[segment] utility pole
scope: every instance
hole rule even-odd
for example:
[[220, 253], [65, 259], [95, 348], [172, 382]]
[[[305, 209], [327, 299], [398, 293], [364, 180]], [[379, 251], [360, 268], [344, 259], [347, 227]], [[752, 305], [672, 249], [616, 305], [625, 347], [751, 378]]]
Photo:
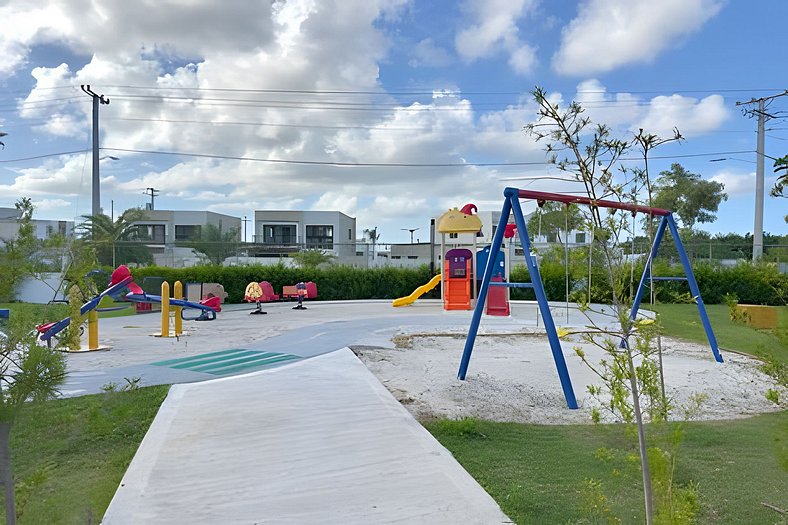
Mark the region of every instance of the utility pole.
[[414, 229], [406, 228], [401, 228], [401, 230], [410, 232], [410, 243], [413, 244], [413, 236], [414, 232], [420, 230], [420, 228], [412, 228]]
[[142, 194], [149, 195], [151, 199], [150, 206], [149, 210], [152, 211], [155, 209], [154, 204], [154, 199], [160, 192], [161, 191], [151, 187], [148, 187]]
[[736, 106], [748, 105], [758, 103], [758, 110], [744, 109], [743, 113], [751, 117], [757, 115], [758, 119], [757, 130], [755, 207], [753, 241], [752, 260], [757, 261], [763, 254], [764, 175], [765, 143], [765, 122], [767, 118], [775, 118], [766, 112], [766, 102], [776, 98], [788, 95], [788, 89], [781, 94], [773, 95], [768, 97], [754, 98], [746, 102], [736, 102]]
[[109, 104], [110, 100], [103, 95], [99, 95], [92, 91], [89, 85], [81, 85], [81, 89], [88, 95], [92, 97], [92, 162], [92, 216], [97, 216], [101, 213], [100, 200], [99, 155], [99, 104]]
[[242, 221], [244, 226], [243, 227], [243, 242], [246, 243], [247, 241], [247, 222], [249, 222], [249, 221], [246, 216], [244, 216]]

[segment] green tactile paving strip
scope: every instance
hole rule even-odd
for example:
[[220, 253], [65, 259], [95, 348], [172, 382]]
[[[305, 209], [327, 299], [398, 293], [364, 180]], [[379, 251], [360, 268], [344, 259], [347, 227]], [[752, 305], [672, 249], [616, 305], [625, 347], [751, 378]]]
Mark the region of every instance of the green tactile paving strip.
[[265, 352], [242, 349], [231, 349], [182, 358], [156, 362], [151, 365], [219, 375], [234, 374], [261, 368], [273, 364], [296, 359], [300, 359], [300, 356], [275, 352]]

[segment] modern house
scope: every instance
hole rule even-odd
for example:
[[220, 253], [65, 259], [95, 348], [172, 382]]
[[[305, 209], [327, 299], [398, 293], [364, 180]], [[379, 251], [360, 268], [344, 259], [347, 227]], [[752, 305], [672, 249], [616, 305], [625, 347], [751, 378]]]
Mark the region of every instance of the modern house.
[[[256, 210], [254, 221], [254, 257], [280, 258], [303, 249], [319, 249], [335, 255], [338, 263], [358, 265], [356, 233], [356, 219], [337, 211]], [[365, 259], [363, 252], [361, 258]]]
[[187, 242], [200, 239], [203, 227], [207, 225], [214, 225], [221, 232], [236, 231], [235, 239], [240, 243], [242, 223], [241, 218], [208, 211], [160, 210], [145, 210], [146, 218], [135, 223], [139, 228], [140, 236], [139, 240], [151, 249], [155, 264], [174, 267], [191, 266], [201, 263], [200, 259], [191, 248], [178, 246], [178, 242]]
[[[61, 235], [67, 237], [73, 235], [74, 225], [74, 221], [36, 219], [32, 219], [32, 223], [35, 237], [41, 240], [45, 240], [57, 235]], [[0, 244], [5, 244], [6, 241], [16, 239], [18, 234], [19, 228], [18, 220], [21, 216], [21, 212], [15, 208], [4, 207], [0, 207]]]

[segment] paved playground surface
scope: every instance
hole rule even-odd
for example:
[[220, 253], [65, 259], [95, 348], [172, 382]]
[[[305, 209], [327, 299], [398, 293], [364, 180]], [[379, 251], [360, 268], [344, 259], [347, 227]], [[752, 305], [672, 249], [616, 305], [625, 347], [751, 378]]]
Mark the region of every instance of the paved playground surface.
[[[292, 310], [293, 303], [265, 304], [266, 315], [250, 315], [251, 305], [229, 305], [215, 321], [183, 323], [189, 335], [175, 339], [157, 338], [159, 314], [100, 320], [100, 342], [114, 347], [109, 351], [67, 355], [69, 376], [63, 395], [81, 395], [100, 391], [104, 385], [139, 378], [142, 385], [176, 383], [158, 414], [108, 510], [104, 523], [457, 523], [506, 523], [500, 509], [411, 415], [459, 417], [469, 415], [498, 420], [562, 423], [588, 423], [591, 403], [584, 391], [594, 380], [568, 343], [562, 348], [581, 409], [567, 410], [548, 344], [534, 303], [513, 303], [511, 318], [483, 317], [466, 382], [455, 379], [472, 312], [444, 312], [439, 301], [426, 300], [405, 308], [392, 308], [390, 301], [308, 302], [306, 310]], [[707, 417], [724, 418], [772, 410], [762, 393], [771, 385], [752, 359], [723, 351], [726, 363], [716, 363], [707, 346], [665, 341], [666, 368], [676, 396], [707, 392]], [[551, 308], [558, 326], [585, 326], [589, 321], [576, 310], [557, 304]]]

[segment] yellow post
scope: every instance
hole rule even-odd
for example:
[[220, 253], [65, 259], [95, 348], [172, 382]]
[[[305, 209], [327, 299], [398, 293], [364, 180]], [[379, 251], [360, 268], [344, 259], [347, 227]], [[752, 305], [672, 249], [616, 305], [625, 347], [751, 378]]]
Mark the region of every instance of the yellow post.
[[169, 337], [169, 317], [170, 311], [169, 300], [170, 291], [168, 282], [164, 281], [161, 286], [161, 337]]
[[98, 339], [98, 313], [95, 309], [88, 311], [88, 336], [89, 350], [97, 350], [99, 346]]
[[[177, 306], [173, 308], [174, 312], [174, 318], [175, 316], [174, 325], [175, 337], [179, 337], [183, 333], [182, 326], [182, 320], [181, 313], [182, 307]], [[174, 284], [173, 298], [179, 300], [183, 299], [183, 290], [181, 281], [176, 281]]]

